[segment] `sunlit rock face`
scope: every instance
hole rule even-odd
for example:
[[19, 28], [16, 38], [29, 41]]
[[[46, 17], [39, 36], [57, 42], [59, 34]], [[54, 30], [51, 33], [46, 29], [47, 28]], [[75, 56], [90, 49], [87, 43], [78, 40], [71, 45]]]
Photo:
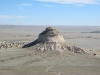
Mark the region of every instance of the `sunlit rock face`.
[[71, 51], [75, 53], [85, 53], [84, 50], [66, 41], [60, 33], [55, 29], [51, 27], [49, 27], [45, 29], [46, 30], [39, 34], [38, 40], [37, 38], [35, 41], [34, 41], [30, 43], [23, 46], [22, 48], [27, 48], [39, 50], [43, 51], [50, 50], [50, 51], [55, 50], [66, 50]]
[[37, 41], [42, 42], [66, 42], [63, 37], [60, 33], [56, 31], [56, 29], [49, 27], [47, 28], [46, 29], [46, 30], [39, 34], [39, 39], [38, 37]]

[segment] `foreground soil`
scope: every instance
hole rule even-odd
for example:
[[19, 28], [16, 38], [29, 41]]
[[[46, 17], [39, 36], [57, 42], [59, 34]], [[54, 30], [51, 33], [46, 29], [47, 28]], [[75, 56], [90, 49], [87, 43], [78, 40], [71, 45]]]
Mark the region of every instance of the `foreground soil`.
[[0, 50], [0, 75], [9, 75], [7, 74], [12, 75], [100, 75], [100, 58], [95, 56], [88, 55], [82, 54], [83, 55], [74, 53], [67, 51], [62, 52], [54, 51], [38, 52], [34, 50], [20, 49], [15, 48], [13, 49], [4, 49]]

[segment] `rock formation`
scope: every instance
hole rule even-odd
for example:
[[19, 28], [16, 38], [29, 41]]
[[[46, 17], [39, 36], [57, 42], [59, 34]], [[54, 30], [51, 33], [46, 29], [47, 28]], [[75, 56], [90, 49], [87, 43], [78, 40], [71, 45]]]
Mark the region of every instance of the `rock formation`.
[[50, 51], [55, 50], [66, 50], [71, 51], [75, 53], [85, 53], [84, 50], [66, 41], [65, 40], [61, 34], [55, 29], [51, 27], [49, 27], [45, 29], [46, 30], [39, 34], [38, 40], [37, 38], [35, 41], [34, 41], [30, 43], [23, 46], [22, 48], [29, 48], [43, 51], [50, 50]]
[[24, 47], [22, 46], [28, 43], [23, 42], [14, 42], [4, 41], [0, 41], [0, 49], [4, 49], [13, 48], [17, 47], [15, 48], [19, 48]]

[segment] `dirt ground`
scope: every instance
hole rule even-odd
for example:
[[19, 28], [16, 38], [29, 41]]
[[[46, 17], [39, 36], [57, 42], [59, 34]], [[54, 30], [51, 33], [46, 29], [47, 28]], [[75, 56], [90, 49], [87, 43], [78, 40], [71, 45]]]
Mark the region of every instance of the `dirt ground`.
[[[0, 75], [100, 75], [100, 57], [98, 56], [89, 55], [85, 54], [80, 54], [74, 53], [67, 51], [60, 52], [56, 51], [52, 51], [38, 52], [34, 51], [36, 50], [31, 50], [19, 48], [10, 48], [8, 49], [0, 49]], [[66, 41], [73, 43], [82, 48], [92, 50], [96, 53], [100, 54], [100, 33], [90, 33], [94, 31], [99, 31], [100, 29], [100, 27], [95, 27], [97, 26], [92, 27], [84, 26], [85, 27], [79, 26], [74, 27], [68, 26], [51, 26], [57, 29], [64, 37]], [[34, 41], [37, 37], [38, 38], [39, 33], [41, 33], [47, 26], [0, 26], [0, 41], [12, 41], [17, 42], [21, 41], [28, 42]]]

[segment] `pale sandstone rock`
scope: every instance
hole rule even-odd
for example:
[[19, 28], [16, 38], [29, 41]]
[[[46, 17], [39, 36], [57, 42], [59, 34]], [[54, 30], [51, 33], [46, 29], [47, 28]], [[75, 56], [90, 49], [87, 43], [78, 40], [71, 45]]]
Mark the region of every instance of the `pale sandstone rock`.
[[46, 30], [39, 34], [38, 40], [37, 38], [35, 41], [34, 41], [30, 43], [23, 46], [22, 48], [29, 48], [31, 49], [36, 48], [34, 49], [44, 51], [47, 50], [51, 50], [49, 51], [56, 50], [66, 50], [71, 51], [75, 53], [85, 53], [84, 49], [80, 48], [76, 46], [75, 45], [75, 44], [70, 43], [66, 41], [60, 33], [55, 29], [51, 27], [49, 27], [45, 29]]

